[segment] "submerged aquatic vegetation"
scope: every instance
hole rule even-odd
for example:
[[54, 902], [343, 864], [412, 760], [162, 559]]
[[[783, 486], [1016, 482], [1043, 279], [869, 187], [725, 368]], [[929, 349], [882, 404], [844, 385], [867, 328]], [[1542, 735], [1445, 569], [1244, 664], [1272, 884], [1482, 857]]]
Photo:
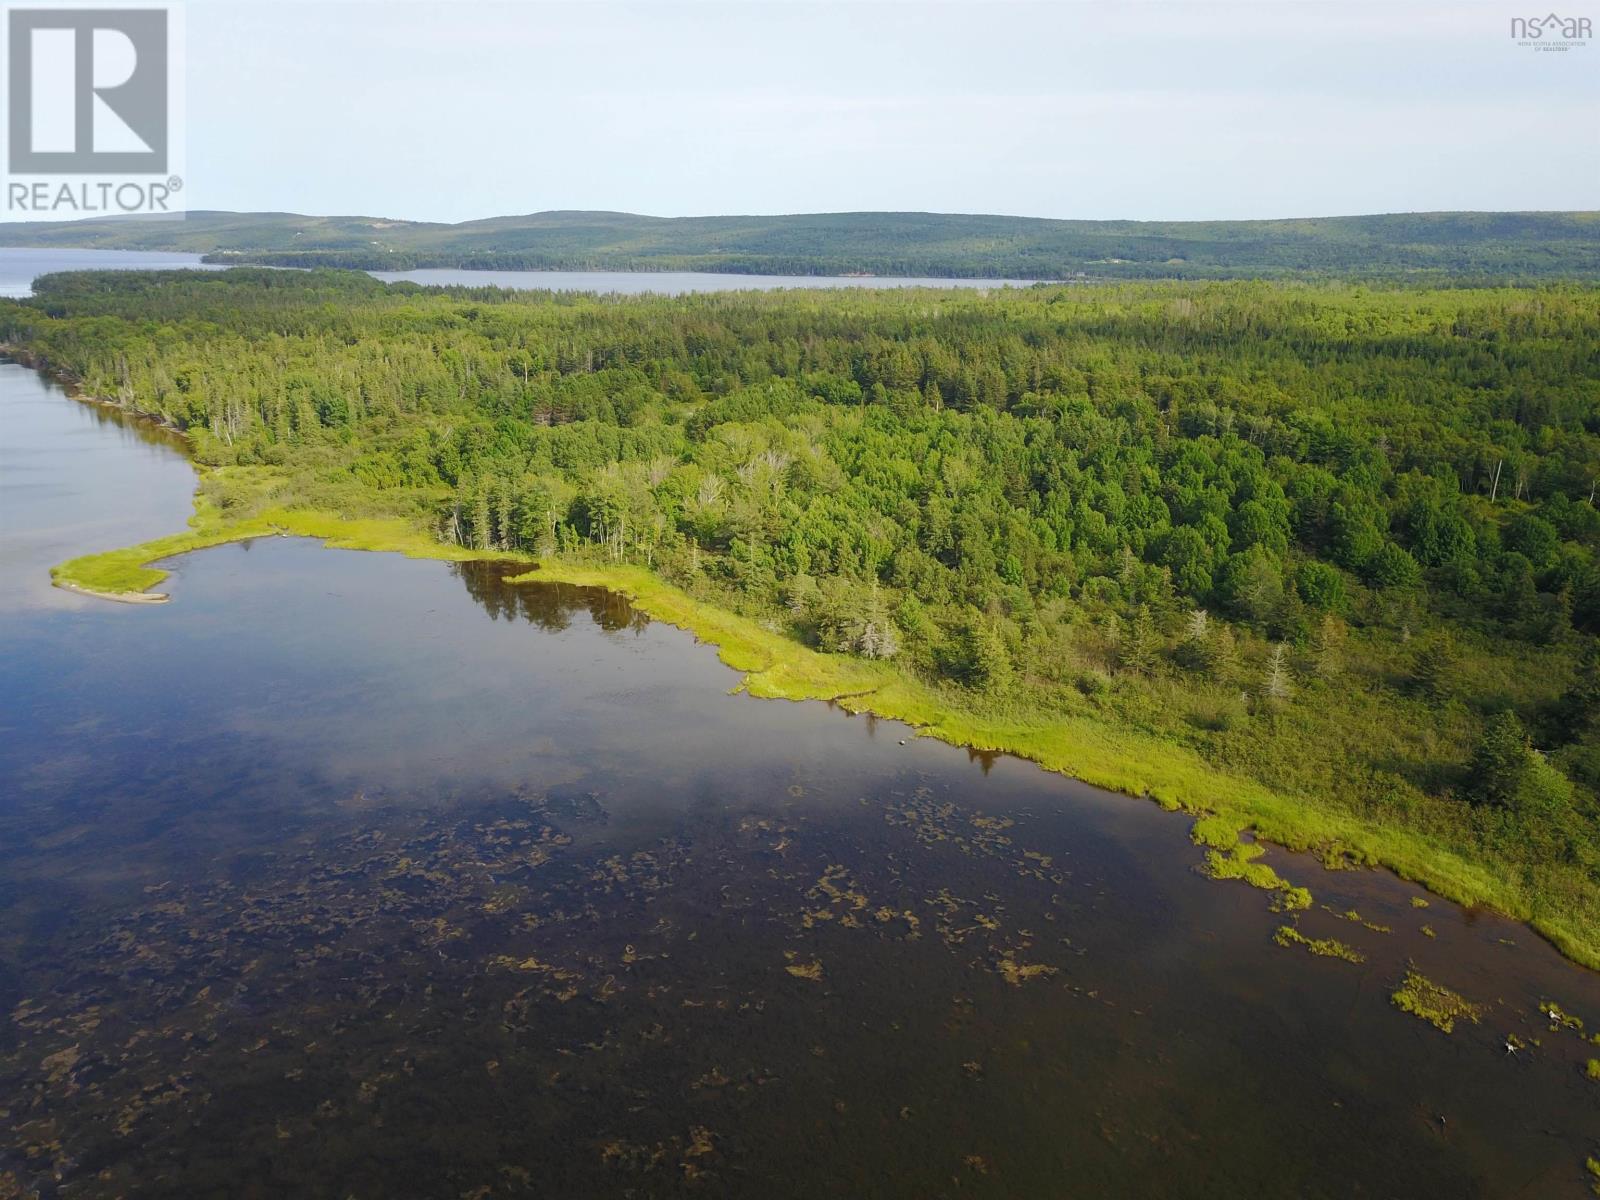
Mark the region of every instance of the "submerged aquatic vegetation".
[[1338, 958], [1353, 963], [1361, 963], [1366, 961], [1366, 955], [1335, 939], [1314, 939], [1308, 938], [1291, 925], [1279, 926], [1274, 935], [1274, 941], [1281, 946], [1290, 947], [1297, 945], [1303, 946], [1308, 952], [1318, 956]]
[[1558, 1003], [1551, 1001], [1543, 1001], [1540, 1006], [1540, 1013], [1550, 1021], [1552, 1030], [1559, 1028], [1563, 1028], [1582, 1034], [1584, 1030], [1584, 1023], [1582, 1019], [1563, 1010]]
[[789, 960], [785, 968], [788, 974], [797, 978], [820, 983], [823, 977], [823, 967], [820, 961], [815, 959], [805, 962], [798, 961], [795, 953], [786, 951], [785, 956]]
[[1589, 1079], [1595, 1081], [1600, 1082], [1600, 1059], [1596, 1059], [1590, 1058], [1586, 1065], [1586, 1074]]
[[1028, 980], [1048, 977], [1058, 973], [1058, 968], [1044, 964], [1017, 962], [1015, 949], [1008, 949], [1001, 955], [997, 964], [997, 969], [1006, 983], [1014, 987], [1019, 987]]
[[1358, 924], [1373, 932], [1386, 934], [1392, 932], [1391, 927], [1366, 920], [1358, 910], [1352, 909], [1340, 911], [1324, 905], [1324, 910], [1341, 919]]
[[[116, 1161], [124, 1192], [166, 1144], [163, 1130], [204, 1129], [189, 1144], [207, 1165], [239, 1137], [234, 1108], [210, 1103], [237, 1079], [336, 1070], [335, 1111], [319, 1109], [327, 1093], [296, 1087], [273, 1092], [268, 1126], [296, 1131], [277, 1153], [299, 1168], [322, 1150], [310, 1130], [361, 1124], [410, 1096], [449, 1097], [448, 1130], [499, 1131], [500, 1090], [559, 1078], [572, 1095], [565, 1126], [531, 1135], [519, 1127], [509, 1153], [488, 1139], [491, 1177], [564, 1153], [574, 1127], [601, 1138], [602, 1168], [629, 1176], [571, 1188], [571, 1194], [621, 1194], [664, 1166], [688, 1178], [761, 1153], [742, 1139], [717, 1140], [713, 1112], [748, 1112], [734, 1096], [798, 1072], [790, 1053], [844, 1053], [854, 1035], [820, 1019], [800, 1047], [787, 1020], [839, 989], [912, 1020], [942, 1021], [943, 996], [982, 975], [1003, 995], [1054, 988], [1069, 939], [1049, 924], [1068, 909], [1055, 859], [1071, 851], [1026, 844], [1045, 827], [965, 807], [929, 786], [881, 797], [886, 816], [849, 806], [849, 826], [772, 809], [688, 815], [670, 828], [631, 824], [605, 794], [565, 785], [468, 796], [440, 809], [386, 806], [305, 838], [251, 871], [245, 888], [224, 877], [180, 877], [153, 887], [103, 925], [77, 924], [64, 932], [37, 995], [7, 1010], [23, 1039], [0, 1047], [0, 1127], [13, 1118], [60, 1124], [20, 1153], [28, 1172], [16, 1193], [0, 1166], [0, 1200], [31, 1195], [28, 1179], [78, 1178], [78, 1162]], [[700, 1095], [689, 1136], [652, 1120], [689, 1086]], [[107, 976], [145, 981], [116, 1005], [100, 1006]], [[424, 1056], [414, 1042], [417, 1020], [450, 1033]], [[954, 1033], [966, 1062], [978, 1062], [979, 1040]], [[884, 975], [870, 943], [896, 950]], [[820, 910], [836, 914], [814, 933], [807, 920]], [[899, 990], [937, 980], [919, 999]], [[264, 1024], [237, 1018], [246, 1001]], [[587, 1183], [583, 1163], [559, 1159]], [[320, 1045], [310, 1072], [302, 1048]], [[375, 1171], [400, 1173], [392, 1157]]]
[[1430, 1023], [1445, 1033], [1453, 1032], [1457, 1019], [1464, 1019], [1479, 1023], [1484, 1007], [1470, 1002], [1457, 993], [1428, 979], [1415, 970], [1409, 970], [1401, 985], [1392, 995], [1391, 1000], [1398, 1008]]
[[1257, 843], [1235, 842], [1229, 851], [1223, 852], [1217, 849], [1208, 849], [1201, 871], [1213, 879], [1224, 880], [1238, 880], [1260, 889], [1276, 892], [1273, 906], [1275, 911], [1299, 911], [1310, 907], [1312, 900], [1309, 890], [1292, 884], [1281, 876], [1270, 866], [1257, 860], [1264, 854], [1264, 847]]
[[[1342, 686], [1339, 677], [1404, 679], [1475, 703], [1501, 694], [1526, 717], [1557, 701], [1594, 604], [1581, 586], [1561, 609], [1551, 548], [1591, 566], [1597, 539], [1557, 480], [1579, 477], [1592, 455], [1578, 402], [1544, 411], [1531, 495], [1478, 511], [1482, 464], [1500, 460], [1502, 436], [1462, 381], [1476, 370], [1477, 340], [1447, 333], [1463, 320], [1505, 337], [1502, 406], [1588, 380], [1600, 311], [1589, 291], [1540, 293], [1538, 320], [1512, 319], [1501, 292], [1156, 286], [971, 296], [912, 294], [550, 300], [389, 288], [360, 275], [228, 271], [206, 279], [110, 272], [42, 280], [32, 300], [0, 303], [0, 336], [94, 393], [181, 426], [206, 464], [206, 510], [191, 530], [143, 547], [61, 564], [60, 584], [133, 600], [161, 578], [151, 559], [281, 529], [444, 558], [505, 556], [634, 594], [644, 609], [717, 643], [755, 696], [837, 698], [960, 745], [1013, 752], [1086, 781], [1220, 819], [1335, 866], [1383, 864], [1447, 897], [1529, 919], [1575, 959], [1600, 966], [1600, 846], [1582, 817], [1593, 791], [1568, 765], [1587, 743], [1535, 760], [1515, 736], [1498, 739], [1507, 768], [1494, 796], [1426, 789], [1391, 766], [1422, 754], [1430, 767], [1457, 769], [1472, 755], [1480, 722], [1444, 718], [1407, 688]], [[1467, 579], [1497, 596], [1498, 625], [1463, 624], [1456, 604]], [[1168, 377], [1228, 400], [1157, 404], [1135, 379]], [[1261, 704], [1225, 702], [1226, 719], [1193, 721], [1256, 677], [1270, 664]], [[1332, 476], [1325, 422], [1371, 468]], [[1370, 379], [1410, 371], [1403, 401], [1372, 402]], [[1462, 799], [1508, 808], [1508, 818], [1479, 830]], [[1288, 656], [1259, 635], [1280, 626], [1308, 653]], [[1165, 315], [1175, 303], [1217, 324], [1174, 327]], [[1150, 501], [1123, 503], [1125, 480], [1148, 475]], [[1454, 470], [1477, 478], [1454, 490], [1417, 487]], [[1191, 604], [1202, 619], [1180, 643], [1173, 618]], [[1127, 368], [1089, 389], [1107, 354]], [[779, 540], [728, 535], [743, 528], [785, 531]], [[1398, 363], [1389, 348], [1413, 340], [1420, 352]], [[1428, 654], [1402, 649], [1416, 630]], [[1233, 513], [1219, 538], [1211, 513]]]

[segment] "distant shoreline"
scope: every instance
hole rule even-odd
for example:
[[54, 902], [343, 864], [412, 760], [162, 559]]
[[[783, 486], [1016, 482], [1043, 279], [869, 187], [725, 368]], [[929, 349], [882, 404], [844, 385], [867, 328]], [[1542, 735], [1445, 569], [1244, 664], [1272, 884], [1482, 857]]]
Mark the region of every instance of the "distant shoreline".
[[177, 222], [110, 218], [0, 225], [0, 242], [15, 248], [88, 248], [196, 253], [211, 263], [401, 271], [427, 269], [462, 270], [682, 272], [803, 277], [973, 279], [1061, 282], [1077, 280], [1380, 279], [1471, 281], [1600, 279], [1600, 212], [1430, 212], [1240, 221], [1071, 220], [979, 214], [863, 212], [665, 218], [609, 211], [550, 211], [449, 224], [350, 216], [193, 211]]
[[[248, 256], [204, 255], [182, 251], [123, 249], [87, 246], [0, 246], [0, 254], [122, 256], [117, 262], [96, 261], [91, 257], [65, 264], [50, 264], [38, 274], [101, 270], [224, 270], [253, 267], [276, 270], [355, 269], [387, 283], [411, 283], [421, 287], [511, 287], [522, 290], [618, 292], [624, 294], [738, 291], [743, 290], [796, 290], [917, 288], [974, 291], [990, 288], [1023, 289], [1041, 285], [1093, 284], [1093, 279], [1058, 281], [980, 276], [879, 275], [872, 273], [816, 274], [769, 274], [721, 270], [685, 270], [662, 268], [504, 268], [490, 265], [409, 267], [397, 270], [392, 264], [368, 267], [265, 263]], [[32, 289], [23, 290], [25, 280], [8, 282], [0, 294], [24, 299]], [[444, 275], [478, 275], [483, 279], [413, 279], [408, 277], [432, 272]], [[604, 286], [620, 277], [653, 283], [638, 288]], [[719, 280], [718, 286], [672, 286], [674, 282]], [[531, 282], [537, 276], [549, 276], [555, 281], [547, 288]], [[149, 256], [149, 263], [126, 261], [126, 256]], [[187, 261], [173, 262], [173, 255], [184, 255]], [[515, 284], [503, 282], [507, 276], [517, 277]], [[575, 282], [592, 286], [571, 286]]]

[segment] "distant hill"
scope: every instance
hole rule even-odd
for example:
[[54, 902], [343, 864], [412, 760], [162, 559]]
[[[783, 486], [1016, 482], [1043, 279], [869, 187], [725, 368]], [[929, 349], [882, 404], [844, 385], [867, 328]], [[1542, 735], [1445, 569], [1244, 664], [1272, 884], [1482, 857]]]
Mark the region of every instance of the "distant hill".
[[1311, 276], [1600, 279], [1600, 212], [1402, 214], [1261, 221], [1177, 222], [1093, 221], [922, 213], [861, 213], [663, 218], [611, 212], [556, 211], [447, 224], [363, 217], [200, 211], [181, 221], [113, 218], [54, 223], [0, 223], [0, 246], [88, 247], [198, 252], [218, 261], [403, 270], [424, 267], [525, 269], [690, 270], [737, 273], [909, 275], [1059, 279], [1081, 276], [1128, 278], [1211, 278]]

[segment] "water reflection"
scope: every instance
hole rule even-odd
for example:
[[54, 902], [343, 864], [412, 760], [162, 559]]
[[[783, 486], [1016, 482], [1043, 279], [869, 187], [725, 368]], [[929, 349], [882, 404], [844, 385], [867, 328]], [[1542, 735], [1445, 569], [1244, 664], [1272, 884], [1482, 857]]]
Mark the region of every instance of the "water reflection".
[[196, 481], [182, 456], [182, 439], [153, 423], [131, 419], [113, 408], [67, 400], [62, 390], [21, 365], [0, 359], [0, 605], [10, 616], [25, 610], [60, 610], [92, 604], [50, 586], [49, 567], [75, 555], [146, 540], [183, 527]]
[[448, 564], [449, 572], [461, 580], [468, 595], [494, 619], [519, 620], [551, 633], [569, 629], [574, 613], [586, 611], [595, 625], [607, 632], [627, 630], [641, 631], [650, 623], [647, 615], [633, 608], [625, 596], [604, 589], [577, 587], [565, 584], [545, 584], [535, 587], [506, 584], [507, 577], [528, 573], [527, 563], [470, 561]]
[[[1585, 1156], [1600, 1150], [1600, 1096], [1583, 1072], [1594, 1046], [1538, 1012], [1548, 1002], [1600, 1024], [1600, 987], [1517, 925], [1442, 904], [1378, 872], [1323, 873], [1309, 858], [1269, 852], [1277, 868], [1317, 893], [1301, 929], [1358, 947], [1364, 963], [1324, 959], [1272, 941], [1282, 922], [1260, 893], [1200, 878], [1184, 819], [1042, 773], [1014, 759], [918, 739], [900, 724], [727, 694], [736, 677], [693, 640], [592, 589], [507, 584], [508, 564], [420, 562], [274, 538], [178, 559], [168, 606], [8, 609], [0, 640], [0, 1196], [906, 1195], [1581, 1196]], [[121, 483], [95, 457], [119, 431], [37, 406], [25, 379], [0, 372], [0, 403], [27, 414], [52, 463], [7, 492], [6, 553], [25, 513], [51, 535], [13, 558], [86, 548], [59, 513], [117, 509]], [[1387, 996], [1412, 964], [1485, 1007], [1449, 1037], [1392, 1008]], [[143, 467], [183, 514], [186, 467]], [[129, 493], [132, 525], [163, 516]]]

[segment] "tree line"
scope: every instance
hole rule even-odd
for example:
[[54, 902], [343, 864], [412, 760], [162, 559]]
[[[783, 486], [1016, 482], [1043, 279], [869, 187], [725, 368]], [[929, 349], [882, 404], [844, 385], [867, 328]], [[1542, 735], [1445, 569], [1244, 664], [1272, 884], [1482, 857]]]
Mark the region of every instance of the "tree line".
[[361, 274], [237, 269], [221, 273], [77, 274], [40, 279], [33, 299], [0, 305], [0, 335], [105, 395], [183, 426], [203, 461], [238, 468], [268, 490], [218, 483], [223, 504], [296, 503], [416, 518], [443, 538], [481, 549], [630, 561], [827, 649], [894, 660], [927, 680], [1018, 711], [1088, 710], [1149, 729], [1284, 790], [1490, 851], [1539, 875], [1547, 892], [1592, 898], [1600, 876], [1594, 793], [1600, 782], [1600, 562], [1600, 290], [1578, 286], [1430, 289], [1302, 283], [1126, 284], [978, 292], [940, 290], [730, 293], [661, 298], [385, 286]]

